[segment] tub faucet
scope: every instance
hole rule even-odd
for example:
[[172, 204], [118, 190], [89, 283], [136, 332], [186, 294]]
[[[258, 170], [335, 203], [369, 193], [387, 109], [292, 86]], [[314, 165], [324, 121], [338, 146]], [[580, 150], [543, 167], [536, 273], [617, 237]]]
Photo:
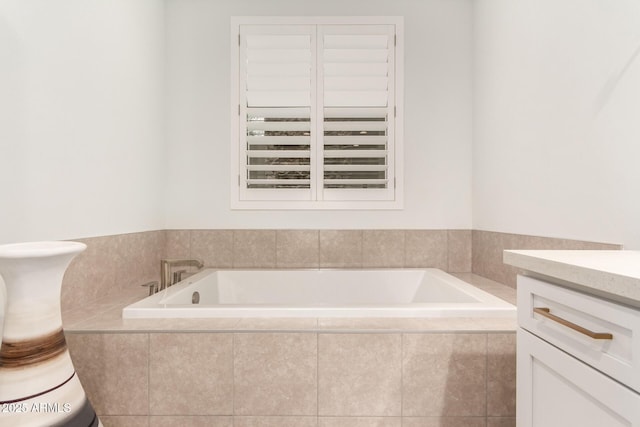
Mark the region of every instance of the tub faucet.
[[150, 281], [140, 286], [144, 287], [148, 287], [149, 289], [149, 297], [157, 292], [158, 292], [158, 288], [159, 282], [157, 281]]
[[161, 277], [159, 291], [163, 290], [171, 286], [181, 279], [182, 275], [185, 271], [183, 269], [172, 276], [171, 272], [171, 268], [175, 266], [190, 266], [199, 269], [203, 268], [204, 265], [202, 261], [195, 259], [161, 259]]

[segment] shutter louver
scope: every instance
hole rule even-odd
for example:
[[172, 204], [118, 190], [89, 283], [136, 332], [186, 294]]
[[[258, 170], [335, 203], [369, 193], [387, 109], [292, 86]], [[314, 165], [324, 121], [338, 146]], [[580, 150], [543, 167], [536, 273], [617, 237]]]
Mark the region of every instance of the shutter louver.
[[[387, 33], [388, 27], [379, 31], [383, 34], [367, 34], [368, 28], [363, 28], [364, 35], [355, 31], [351, 34], [331, 34], [341, 29], [328, 30], [323, 34], [322, 59], [323, 107], [323, 189], [358, 189], [366, 191], [361, 197], [367, 199], [374, 189], [383, 190], [389, 189], [390, 126], [393, 118], [390, 114], [393, 110], [390, 94], [392, 90], [390, 80], [391, 46], [394, 39]], [[380, 199], [388, 196], [389, 192], [378, 193]], [[325, 191], [325, 199], [331, 196]]]
[[244, 181], [246, 189], [304, 189], [304, 193], [292, 194], [283, 198], [310, 198], [311, 178], [311, 149], [312, 55], [312, 38], [310, 34], [246, 34], [245, 39], [245, 105], [243, 109], [246, 119], [246, 131], [244, 140], [245, 174]]

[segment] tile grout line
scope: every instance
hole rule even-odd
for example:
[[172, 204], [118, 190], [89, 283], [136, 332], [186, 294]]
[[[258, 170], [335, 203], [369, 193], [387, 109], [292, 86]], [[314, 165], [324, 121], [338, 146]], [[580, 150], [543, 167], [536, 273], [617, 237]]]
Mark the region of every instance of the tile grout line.
[[274, 231], [274, 245], [272, 249], [273, 251], [274, 257], [273, 268], [277, 269], [280, 268], [278, 264], [277, 244], [278, 242], [278, 231], [277, 229], [272, 231]]
[[406, 268], [406, 232], [404, 229], [402, 232], [402, 268]]
[[274, 259], [275, 269], [280, 268], [278, 258], [278, 235], [280, 230], [276, 229], [275, 231], [274, 229], [274, 249], [273, 247], [274, 255]]
[[468, 238], [465, 238], [466, 245], [465, 252], [466, 253], [465, 258], [467, 263], [465, 266], [467, 272], [472, 273], [473, 271], [473, 262], [474, 258], [473, 249], [473, 233], [471, 229], [467, 229], [466, 233], [468, 234]]
[[316, 254], [317, 268], [321, 268], [321, 253], [320, 234], [320, 230], [316, 230], [317, 237], [316, 238], [317, 242], [316, 243], [316, 249], [317, 247]]
[[235, 255], [235, 244], [236, 230], [234, 229], [232, 230], [231, 231], [231, 269], [235, 268], [236, 264]]
[[359, 230], [360, 238], [360, 253], [359, 268], [364, 268], [364, 230]]
[[320, 409], [320, 403], [319, 399], [320, 389], [320, 371], [319, 367], [320, 351], [320, 342], [319, 338], [321, 333], [316, 333], [316, 427], [319, 427]]
[[485, 336], [485, 411], [484, 415], [485, 419], [485, 427], [488, 423], [488, 381], [489, 359], [489, 335], [488, 332]]
[[232, 388], [231, 392], [232, 396], [232, 407], [231, 409], [232, 423], [235, 427], [236, 410], [235, 399], [235, 385], [236, 381], [235, 372], [235, 368], [236, 346], [236, 334], [231, 332], [232, 346], [231, 364], [232, 382]]
[[151, 388], [150, 380], [151, 374], [151, 332], [147, 334], [147, 341], [148, 353], [149, 357], [147, 359], [147, 425], [151, 426], [150, 425], [151, 409], [151, 398], [150, 400]]
[[405, 356], [404, 351], [405, 347], [404, 345], [405, 337], [405, 333], [400, 334], [401, 338], [401, 343], [400, 341], [401, 346], [400, 351], [401, 349], [400, 355], [401, 353], [400, 364], [401, 381], [400, 396], [400, 409], [401, 425], [403, 424], [404, 410], [404, 358]]
[[449, 272], [450, 270], [449, 256], [450, 248], [450, 233], [448, 228], [446, 231], [445, 229], [445, 237], [446, 235], [445, 242], [445, 247], [446, 253], [445, 251], [446, 257], [446, 269], [445, 271]]

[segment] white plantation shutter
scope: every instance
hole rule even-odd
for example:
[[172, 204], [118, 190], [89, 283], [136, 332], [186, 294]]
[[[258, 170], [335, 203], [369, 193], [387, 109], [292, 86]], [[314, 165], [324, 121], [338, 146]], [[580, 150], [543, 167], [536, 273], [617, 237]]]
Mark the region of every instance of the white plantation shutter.
[[241, 141], [240, 154], [244, 170], [240, 178], [241, 197], [250, 200], [312, 200], [311, 178], [313, 137], [311, 116], [316, 112], [313, 102], [315, 98], [315, 28], [308, 26], [242, 26], [240, 35], [241, 53], [241, 98], [240, 102], [241, 128]]
[[[385, 206], [357, 204], [365, 202], [392, 202], [396, 199], [396, 45], [396, 25], [341, 25], [312, 24], [308, 25], [239, 25], [238, 110], [239, 115], [238, 178], [238, 201], [266, 202], [249, 207], [340, 208]], [[284, 202], [269, 205], [268, 201]]]
[[394, 58], [394, 27], [369, 25], [357, 26], [323, 26], [319, 29], [320, 59], [318, 66], [322, 79], [322, 109], [323, 113], [322, 188], [324, 200], [392, 200], [394, 196], [393, 187], [393, 175]]

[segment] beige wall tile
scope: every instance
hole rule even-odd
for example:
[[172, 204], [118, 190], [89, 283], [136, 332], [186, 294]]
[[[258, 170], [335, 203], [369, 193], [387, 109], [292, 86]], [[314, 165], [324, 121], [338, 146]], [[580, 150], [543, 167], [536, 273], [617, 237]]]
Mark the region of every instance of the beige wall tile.
[[486, 417], [403, 417], [403, 427], [485, 427], [486, 423]]
[[191, 230], [190, 234], [191, 238], [190, 244], [191, 250], [190, 258], [199, 259], [203, 261], [206, 267], [230, 268], [233, 264], [233, 240], [234, 232], [231, 230]]
[[498, 266], [501, 278], [500, 282], [514, 288], [516, 287], [516, 279], [520, 269], [503, 263], [503, 251], [506, 249], [524, 249], [528, 248], [533, 249], [553, 249], [558, 242], [553, 239], [513, 234], [503, 233], [500, 238], [502, 243], [500, 252], [498, 255]]
[[149, 426], [152, 427], [227, 427], [234, 427], [232, 416], [155, 416], [151, 416]]
[[496, 418], [492, 417], [488, 417], [487, 420], [487, 427], [516, 427], [516, 418], [514, 417], [498, 417]]
[[403, 230], [363, 230], [363, 236], [362, 257], [363, 267], [372, 267], [376, 268], [383, 267], [393, 267], [398, 268], [404, 266], [405, 234]]
[[624, 246], [619, 244], [612, 244], [593, 242], [578, 241], [564, 240], [562, 244], [566, 244], [570, 243], [572, 247], [568, 249], [600, 250], [620, 250], [624, 249]]
[[444, 270], [448, 270], [448, 242], [447, 244], [448, 235], [447, 230], [405, 230], [405, 267], [427, 267], [438, 268]]
[[134, 233], [115, 236], [116, 284], [113, 289], [107, 290], [107, 292], [113, 292], [134, 286], [138, 286], [152, 280], [159, 280], [160, 270], [159, 266], [161, 257], [164, 253], [165, 241], [165, 236], [164, 232], [158, 231], [149, 231], [151, 232]]
[[278, 268], [297, 268], [301, 267], [308, 268], [317, 268], [319, 265], [319, 232], [316, 230], [278, 230], [276, 233], [276, 263]]
[[[385, 267], [434, 267], [454, 272], [466, 272], [470, 270], [476, 274], [515, 288], [517, 269], [502, 263], [503, 249], [622, 249], [620, 245], [473, 230], [405, 230], [403, 244], [400, 230], [230, 230], [160, 230], [146, 232], [78, 239], [88, 244], [88, 249], [74, 260], [67, 271], [63, 282], [61, 300], [63, 312], [79, 309], [96, 300], [115, 295], [152, 280], [159, 280], [159, 259], [164, 258], [201, 258], [207, 266], [225, 268], [321, 267], [336, 268]], [[397, 257], [398, 248], [404, 244], [405, 248], [402, 263]], [[313, 247], [317, 236], [319, 250]], [[469, 269], [469, 251], [471, 251], [471, 266]]]
[[147, 415], [149, 402], [148, 387], [149, 338], [147, 334], [67, 334], [66, 339], [76, 371], [89, 399], [99, 416], [106, 415]]
[[561, 249], [603, 249], [614, 250], [623, 249], [620, 245], [589, 242], [573, 240], [494, 232], [478, 230], [472, 230], [472, 271], [476, 274], [499, 282], [512, 287], [516, 287], [516, 276], [519, 270], [503, 263], [503, 251], [507, 249], [529, 249], [533, 250], [540, 249], [552, 250]]
[[234, 427], [317, 427], [317, 416], [289, 416], [285, 417], [275, 416], [263, 417], [257, 416], [236, 416], [234, 419]]
[[448, 230], [448, 267], [447, 271], [452, 272], [470, 272], [472, 267], [472, 234], [471, 230]]
[[104, 427], [149, 427], [149, 420], [148, 416], [101, 416], [100, 419]]
[[317, 415], [317, 335], [312, 333], [236, 333], [234, 337], [234, 399], [235, 415]]
[[164, 256], [166, 249], [166, 233], [163, 229], [159, 231], [153, 231], [144, 233], [145, 240], [144, 244], [146, 248], [143, 252], [144, 256], [145, 276], [145, 281], [154, 280], [159, 280], [160, 276], [160, 266], [159, 268], [160, 261]]
[[320, 230], [319, 234], [320, 242], [320, 266], [330, 268], [358, 268], [362, 266], [362, 230]]
[[116, 286], [116, 280], [115, 237], [97, 237], [75, 240], [87, 244], [87, 249], [76, 257], [69, 266], [63, 278], [61, 294], [61, 308], [65, 311], [81, 308], [103, 296], [106, 291]]
[[487, 415], [497, 417], [514, 417], [516, 413], [516, 334], [488, 334], [487, 349]]
[[504, 284], [506, 285], [506, 276], [503, 272], [502, 253], [504, 244], [502, 240], [502, 234], [478, 230], [472, 230], [472, 272], [479, 275]]
[[164, 253], [166, 243], [164, 230], [81, 239], [88, 245], [87, 250], [76, 258], [70, 266], [63, 281], [61, 300], [63, 312], [84, 307], [87, 303], [117, 295], [150, 281], [159, 279], [159, 262]]
[[486, 416], [486, 334], [404, 334], [403, 339], [403, 416]]
[[234, 230], [233, 263], [233, 268], [274, 268], [276, 265], [276, 230]]
[[166, 230], [166, 245], [164, 254], [164, 258], [176, 259], [185, 258], [191, 258], [191, 230]]
[[402, 427], [402, 419], [399, 417], [319, 417], [319, 427]]
[[150, 415], [231, 415], [233, 411], [233, 334], [215, 333], [150, 333], [149, 385]]
[[401, 416], [401, 334], [319, 334], [319, 386], [318, 390], [319, 416]]
[[145, 243], [142, 233], [132, 233], [113, 236], [115, 271], [115, 283], [113, 288], [105, 290], [108, 293], [112, 293], [124, 287], [132, 286], [145, 283], [145, 273], [150, 267], [146, 265], [139, 265], [144, 263], [142, 250]]

